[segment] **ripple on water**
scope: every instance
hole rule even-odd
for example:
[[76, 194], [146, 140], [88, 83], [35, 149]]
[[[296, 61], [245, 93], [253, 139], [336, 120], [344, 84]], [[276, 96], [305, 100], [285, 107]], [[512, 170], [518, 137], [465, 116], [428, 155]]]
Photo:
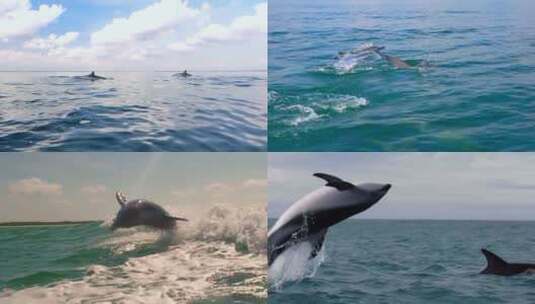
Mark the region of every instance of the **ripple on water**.
[[[1, 94], [0, 112], [2, 116], [0, 123], [0, 151], [31, 151], [35, 150], [66, 151], [131, 151], [135, 150], [150, 151], [261, 151], [266, 149], [266, 102], [263, 90], [266, 86], [265, 72], [231, 73], [219, 72], [214, 75], [199, 73], [190, 79], [177, 78], [168, 73], [144, 73], [110, 72], [103, 75], [111, 79], [99, 81], [89, 81], [66, 75], [48, 75], [41, 73], [0, 73], [0, 90]], [[8, 77], [17, 81], [6, 82], [1, 80]]]

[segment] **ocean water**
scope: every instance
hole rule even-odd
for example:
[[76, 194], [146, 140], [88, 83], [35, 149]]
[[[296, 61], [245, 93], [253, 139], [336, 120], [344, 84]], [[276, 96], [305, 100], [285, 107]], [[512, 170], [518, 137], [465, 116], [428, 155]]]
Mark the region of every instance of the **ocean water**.
[[348, 220], [330, 228], [321, 253], [309, 266], [308, 272], [292, 267], [300, 263], [289, 264], [285, 272], [303, 273], [299, 279], [295, 276], [285, 282], [279, 280], [282, 276], [275, 277], [273, 269], [268, 270], [270, 283], [269, 304], [282, 303], [412, 303], [535, 303], [535, 275], [525, 274], [509, 277], [478, 274], [487, 265], [480, 248], [488, 248], [509, 262], [535, 262], [535, 238], [533, 234], [535, 223], [531, 222], [465, 221], [444, 221]]
[[[269, 21], [269, 94], [269, 151], [520, 151], [535, 150], [535, 119], [535, 22], [532, 15], [535, 5], [531, 0], [496, 1], [492, 0], [459, 1], [380, 0], [292, 1], [270, 0]], [[384, 54], [401, 58], [413, 64], [427, 60], [428, 66], [397, 70], [376, 55], [344, 57], [337, 54], [372, 44], [385, 47]]]
[[172, 72], [106, 72], [96, 73], [112, 79], [93, 81], [74, 77], [88, 72], [0, 72], [0, 151], [225, 151], [261, 151], [266, 149], [267, 108], [266, 103], [266, 72], [193, 72], [194, 76], [186, 79], [174, 76]]
[[162, 233], [142, 228], [124, 229], [111, 232], [108, 228], [109, 223], [98, 222], [87, 224], [56, 226], [38, 226], [0, 227], [0, 303], [148, 303], [265, 303], [267, 296], [266, 218], [264, 214], [246, 211], [234, 212], [214, 207], [200, 220], [180, 225], [174, 233]]

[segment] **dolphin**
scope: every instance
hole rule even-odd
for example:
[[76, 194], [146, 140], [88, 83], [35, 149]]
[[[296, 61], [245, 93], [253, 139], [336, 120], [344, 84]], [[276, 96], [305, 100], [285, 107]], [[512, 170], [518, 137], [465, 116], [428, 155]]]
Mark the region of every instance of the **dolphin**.
[[479, 273], [484, 274], [491, 274], [505, 276], [510, 276], [523, 273], [528, 273], [535, 272], [535, 264], [519, 263], [508, 263], [504, 260], [495, 254], [486, 249], [481, 249], [481, 250], [487, 261], [487, 267]]
[[398, 57], [387, 55], [380, 51], [384, 49], [384, 47], [375, 47], [377, 48], [370, 50], [377, 54], [383, 59], [391, 64], [397, 68], [403, 69], [410, 68], [415, 66], [422, 67], [429, 67], [430, 65], [428, 61], [426, 60], [421, 60], [416, 64], [410, 64], [406, 61], [403, 60]]
[[186, 78], [192, 76], [192, 74], [188, 73], [187, 70], [182, 71], [184, 72], [174, 74], [173, 76], [180, 76]]
[[104, 80], [108, 78], [96, 75], [94, 71], [93, 70], [90, 74], [82, 76], [77, 76], [74, 78], [90, 80], [92, 81], [99, 80]]
[[367, 183], [356, 185], [331, 175], [323, 173], [316, 173], [312, 175], [327, 181], [324, 186], [304, 196], [287, 209], [268, 232], [268, 265], [272, 264], [278, 256], [293, 245], [303, 242], [310, 242], [313, 248], [310, 258], [315, 257], [322, 247], [328, 228], [356, 214], [363, 212], [379, 201], [391, 188], [390, 184]]
[[350, 56], [353, 57], [358, 58], [367, 56], [371, 53], [375, 53], [380, 51], [384, 49], [386, 47], [371, 45], [370, 46], [366, 46], [361, 48], [356, 48], [349, 51], [340, 51], [338, 54], [337, 58], [341, 58]]
[[382, 53], [380, 49], [376, 50], [373, 51], [378, 54], [380, 57], [388, 62], [398, 68], [410, 68], [411, 66], [406, 62], [402, 60], [398, 57], [387, 55], [383, 53]]
[[125, 196], [120, 192], [116, 192], [116, 199], [120, 206], [120, 208], [111, 226], [112, 231], [118, 228], [128, 228], [143, 225], [164, 230], [176, 228], [176, 221], [188, 221], [186, 218], [174, 217], [172, 216], [160, 206], [147, 200], [142, 199], [138, 199], [127, 201]]

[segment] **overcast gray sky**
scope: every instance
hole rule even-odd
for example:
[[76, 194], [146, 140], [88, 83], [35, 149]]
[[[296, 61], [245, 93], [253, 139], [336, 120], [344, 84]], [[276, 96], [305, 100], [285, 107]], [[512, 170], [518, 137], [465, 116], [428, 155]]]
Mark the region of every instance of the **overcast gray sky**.
[[510, 220], [535, 220], [535, 153], [270, 153], [268, 170], [269, 184], [269, 202], [268, 213], [270, 217], [277, 217], [291, 204], [304, 195], [325, 183], [321, 180], [312, 176], [313, 172], [323, 172], [333, 174], [356, 184], [366, 182], [392, 183], [393, 187], [383, 200], [367, 211], [355, 217], [360, 218], [425, 219], [487, 219]]
[[262, 153], [0, 153], [0, 222], [11, 221], [51, 221], [108, 219], [116, 214], [118, 207], [114, 195], [115, 191], [123, 191], [129, 199], [144, 198], [149, 199], [180, 215], [192, 216], [214, 205], [224, 205], [240, 208], [266, 208], [266, 154]]

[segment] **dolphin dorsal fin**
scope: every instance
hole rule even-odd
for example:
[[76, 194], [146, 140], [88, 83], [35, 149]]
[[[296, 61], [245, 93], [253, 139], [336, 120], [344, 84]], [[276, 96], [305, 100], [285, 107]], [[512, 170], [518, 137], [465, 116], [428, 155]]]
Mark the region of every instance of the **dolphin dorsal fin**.
[[314, 173], [313, 176], [320, 178], [328, 182], [324, 185], [326, 186], [336, 188], [337, 190], [342, 191], [351, 189], [356, 188], [354, 184], [345, 181], [335, 176], [324, 173]]
[[120, 206], [123, 207], [124, 207], [124, 206], [126, 202], [126, 196], [121, 192], [116, 192], [116, 199]]
[[481, 249], [481, 250], [487, 261], [487, 266], [485, 270], [482, 272], [488, 272], [493, 273], [497, 271], [503, 271], [504, 268], [507, 267], [508, 263], [500, 257], [486, 249]]

